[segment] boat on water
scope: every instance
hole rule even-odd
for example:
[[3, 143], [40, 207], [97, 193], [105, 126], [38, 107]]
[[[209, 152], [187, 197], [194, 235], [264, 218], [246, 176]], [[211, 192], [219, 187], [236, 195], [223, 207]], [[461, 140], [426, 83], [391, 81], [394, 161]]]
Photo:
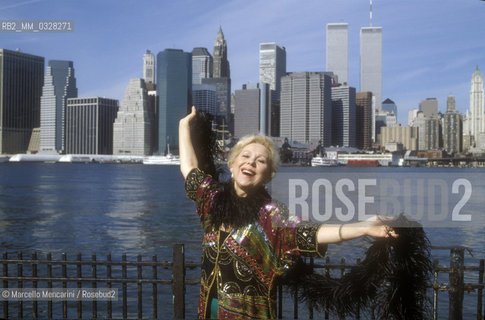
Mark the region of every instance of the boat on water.
[[339, 154], [338, 157], [339, 162], [343, 165], [351, 166], [355, 166], [374, 167], [381, 166], [385, 167], [390, 166], [398, 166], [401, 156], [396, 153], [389, 153], [363, 153], [343, 154]]
[[380, 162], [377, 160], [348, 160], [347, 162], [347, 166], [367, 167], [375, 167], [380, 166]]
[[143, 164], [150, 165], [180, 165], [180, 157], [172, 154], [168, 154], [165, 156], [147, 156], [143, 158]]
[[9, 158], [9, 162], [43, 162], [50, 163], [57, 162], [61, 157], [61, 155], [55, 154], [17, 154]]
[[314, 167], [322, 166], [327, 167], [332, 167], [339, 166], [340, 164], [337, 159], [333, 159], [325, 157], [317, 156], [315, 157], [313, 157], [311, 161], [311, 166]]
[[143, 157], [142, 163], [148, 165], [180, 165], [180, 157], [171, 153], [169, 144], [167, 144], [167, 151], [166, 155], [162, 156], [163, 155], [157, 155], [147, 156]]
[[337, 160], [333, 159], [326, 158], [320, 157], [313, 157], [311, 162], [311, 166], [314, 167], [322, 166], [325, 167], [330, 167], [339, 166], [340, 164]]
[[86, 155], [75, 155], [69, 154], [61, 157], [58, 162], [63, 163], [88, 163], [92, 161], [92, 160], [93, 159]]
[[78, 154], [68, 154], [63, 156], [57, 161], [60, 163], [120, 163], [129, 163], [127, 164], [136, 163], [142, 163], [142, 156], [113, 155], [100, 155]]

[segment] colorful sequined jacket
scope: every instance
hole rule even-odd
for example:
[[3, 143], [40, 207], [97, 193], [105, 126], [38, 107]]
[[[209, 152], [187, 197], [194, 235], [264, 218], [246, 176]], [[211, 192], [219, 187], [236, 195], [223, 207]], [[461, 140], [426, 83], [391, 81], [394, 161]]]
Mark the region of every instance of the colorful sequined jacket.
[[211, 211], [214, 197], [219, 190], [217, 180], [197, 169], [193, 169], [188, 175], [185, 182], [185, 187], [188, 198], [195, 201], [197, 205], [197, 212], [200, 217], [204, 233], [202, 248], [201, 286], [198, 307], [199, 318], [210, 318], [210, 300], [211, 296], [218, 299], [218, 319], [248, 318], [257, 319], [276, 319], [276, 280], [297, 254], [323, 256], [327, 247], [318, 245], [316, 237], [318, 225], [301, 223], [296, 219], [290, 219], [285, 207], [276, 202], [270, 201], [260, 209], [259, 220], [229, 233], [219, 230], [215, 230], [211, 224]]

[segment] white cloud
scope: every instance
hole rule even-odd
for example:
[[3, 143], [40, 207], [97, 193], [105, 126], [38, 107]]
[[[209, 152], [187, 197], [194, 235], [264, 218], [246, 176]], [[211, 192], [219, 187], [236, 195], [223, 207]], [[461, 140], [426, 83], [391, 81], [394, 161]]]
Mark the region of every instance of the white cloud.
[[9, 1], [14, 3], [12, 3], [1, 7], [0, 6], [0, 10], [4, 10], [11, 9], [23, 6], [28, 5], [39, 2], [44, 1], [42, 0], [33, 0], [29, 1], [19, 2], [13, 1]]

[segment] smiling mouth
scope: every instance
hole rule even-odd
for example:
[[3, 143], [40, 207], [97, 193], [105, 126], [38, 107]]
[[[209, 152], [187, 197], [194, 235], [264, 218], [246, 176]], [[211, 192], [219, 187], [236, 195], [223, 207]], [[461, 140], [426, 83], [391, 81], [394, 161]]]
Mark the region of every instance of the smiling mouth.
[[246, 169], [242, 169], [241, 171], [244, 175], [248, 176], [252, 176], [251, 177], [255, 175], [255, 172], [251, 170]]

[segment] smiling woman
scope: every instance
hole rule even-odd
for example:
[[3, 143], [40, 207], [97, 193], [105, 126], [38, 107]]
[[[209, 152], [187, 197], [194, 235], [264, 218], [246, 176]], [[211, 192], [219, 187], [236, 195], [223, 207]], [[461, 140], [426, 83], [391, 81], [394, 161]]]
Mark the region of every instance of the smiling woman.
[[228, 163], [234, 182], [235, 189], [238, 196], [244, 197], [261, 186], [269, 182], [277, 171], [279, 160], [279, 156], [276, 148], [271, 139], [262, 135], [248, 135], [239, 141], [232, 150], [229, 156]]
[[231, 180], [225, 183], [219, 182], [214, 165], [209, 163], [214, 157], [214, 149], [206, 145], [215, 140], [211, 136], [210, 125], [200, 125], [208, 119], [193, 107], [191, 113], [179, 121], [179, 147], [181, 164], [180, 168], [185, 180], [185, 189], [188, 197], [196, 202], [197, 210], [203, 229], [201, 286], [198, 312], [200, 318], [248, 318], [267, 319], [276, 317], [276, 283], [285, 270], [301, 255], [323, 256], [326, 250], [326, 245], [363, 236], [388, 237], [395, 234], [381, 219], [377, 218], [354, 224], [340, 225], [306, 223], [289, 217], [287, 207], [271, 198], [263, 185], [269, 182], [277, 171], [279, 159], [278, 151], [270, 137], [259, 134], [250, 135], [241, 139], [232, 150], [228, 163], [232, 176]]

